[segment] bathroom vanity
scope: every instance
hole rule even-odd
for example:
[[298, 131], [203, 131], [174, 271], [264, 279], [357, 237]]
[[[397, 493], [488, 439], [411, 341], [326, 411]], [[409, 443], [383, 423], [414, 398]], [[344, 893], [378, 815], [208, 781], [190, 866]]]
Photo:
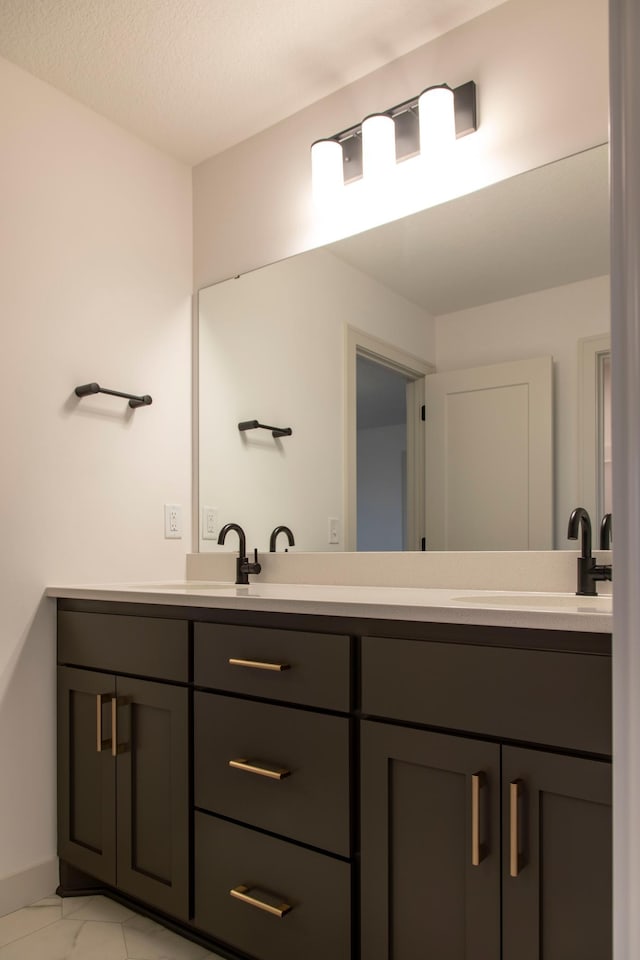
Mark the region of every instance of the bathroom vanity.
[[418, 945], [423, 956], [471, 960], [604, 960], [611, 955], [611, 616], [569, 597], [564, 604], [514, 598], [513, 605], [466, 591], [386, 590], [382, 588], [184, 586], [56, 589], [48, 592], [58, 598], [59, 847], [62, 893], [101, 887], [149, 911], [226, 956], [260, 960], [415, 960]]

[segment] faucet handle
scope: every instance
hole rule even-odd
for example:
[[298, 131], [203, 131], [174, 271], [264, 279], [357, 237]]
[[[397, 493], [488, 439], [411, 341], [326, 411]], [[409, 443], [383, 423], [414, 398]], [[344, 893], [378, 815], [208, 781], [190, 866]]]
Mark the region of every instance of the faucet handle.
[[605, 513], [602, 519], [600, 529], [600, 550], [607, 550], [611, 548], [612, 530], [612, 514], [610, 513]]
[[258, 560], [258, 549], [254, 547], [254, 562], [251, 564], [252, 570], [250, 571], [258, 575], [261, 571], [261, 565]]

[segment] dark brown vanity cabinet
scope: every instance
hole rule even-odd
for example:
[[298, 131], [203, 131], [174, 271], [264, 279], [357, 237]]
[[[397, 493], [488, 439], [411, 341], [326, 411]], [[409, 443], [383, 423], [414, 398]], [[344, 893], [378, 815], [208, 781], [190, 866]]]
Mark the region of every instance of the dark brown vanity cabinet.
[[351, 817], [352, 740], [351, 699], [351, 644], [348, 636], [292, 630], [196, 623], [194, 631], [194, 685], [195, 925], [227, 945], [260, 960], [352, 960], [351, 880], [353, 845]]
[[[458, 960], [604, 960], [611, 957], [611, 764], [604, 759], [570, 755], [589, 748], [596, 755], [610, 734], [610, 663], [607, 657], [543, 650], [509, 649], [365, 638], [362, 651], [363, 711], [392, 719], [461, 730], [460, 736], [371, 719], [361, 722], [361, 779], [362, 957], [368, 960], [413, 960], [416, 954]], [[513, 730], [525, 730], [532, 746], [515, 746], [504, 742]], [[493, 667], [491, 674], [476, 668], [481, 661]]]
[[594, 634], [222, 611], [129, 606], [61, 600], [58, 614], [59, 726], [59, 853], [63, 863], [178, 922], [182, 931], [229, 955], [256, 960], [559, 960], [608, 960], [611, 956], [611, 707], [610, 638]]
[[[138, 668], [146, 650], [146, 674], [165, 675], [166, 679], [187, 680], [187, 625], [137, 618], [69, 613], [59, 614], [59, 663], [72, 662], [74, 666], [58, 666], [58, 843], [60, 860], [139, 900], [180, 919], [188, 919], [189, 889], [189, 772], [188, 688], [172, 683], [146, 680], [124, 675], [125, 671]], [[123, 673], [103, 672], [92, 669], [102, 663]], [[163, 655], [164, 641], [168, 641], [168, 660]], [[100, 641], [109, 640], [101, 651]]]

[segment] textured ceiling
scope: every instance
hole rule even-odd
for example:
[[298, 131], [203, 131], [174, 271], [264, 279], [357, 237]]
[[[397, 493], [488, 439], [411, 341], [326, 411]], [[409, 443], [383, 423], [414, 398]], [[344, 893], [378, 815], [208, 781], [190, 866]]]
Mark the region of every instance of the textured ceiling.
[[167, 152], [189, 163], [197, 163], [268, 127], [373, 70], [495, 6], [505, 0], [0, 0], [0, 55], [18, 65]]

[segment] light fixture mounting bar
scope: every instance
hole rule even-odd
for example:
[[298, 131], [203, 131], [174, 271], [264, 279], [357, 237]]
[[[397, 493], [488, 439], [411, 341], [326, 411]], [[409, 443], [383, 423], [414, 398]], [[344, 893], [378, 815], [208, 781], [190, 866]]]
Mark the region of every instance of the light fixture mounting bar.
[[476, 85], [474, 81], [470, 81], [454, 89], [454, 103], [456, 136], [458, 139], [476, 131], [478, 126], [477, 115]]
[[[395, 122], [396, 161], [404, 160], [419, 153], [418, 96], [380, 112], [390, 115]], [[476, 131], [477, 125], [476, 85], [474, 81], [470, 81], [453, 89], [456, 135], [458, 139]], [[343, 170], [345, 183], [362, 178], [362, 122], [336, 134], [331, 137], [343, 146]]]

